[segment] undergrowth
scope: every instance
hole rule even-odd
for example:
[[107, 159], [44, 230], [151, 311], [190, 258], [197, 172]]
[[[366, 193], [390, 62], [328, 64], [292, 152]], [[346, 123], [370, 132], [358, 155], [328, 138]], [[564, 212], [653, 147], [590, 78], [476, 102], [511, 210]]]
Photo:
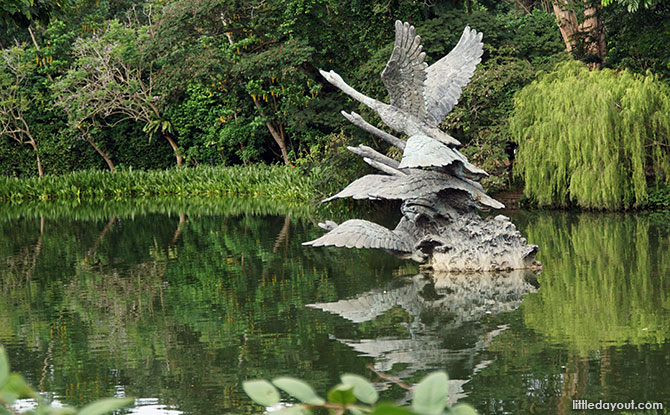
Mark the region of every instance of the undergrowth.
[[95, 170], [84, 170], [56, 176], [47, 175], [41, 178], [0, 178], [0, 200], [18, 203], [33, 201], [59, 201], [68, 200], [83, 201], [123, 200], [131, 198], [160, 196], [179, 197], [216, 197], [231, 196], [264, 197], [294, 202], [308, 202], [315, 198], [312, 176], [288, 166], [258, 164], [249, 166], [215, 167], [198, 167], [192, 168], [148, 171], [125, 169], [114, 172]]

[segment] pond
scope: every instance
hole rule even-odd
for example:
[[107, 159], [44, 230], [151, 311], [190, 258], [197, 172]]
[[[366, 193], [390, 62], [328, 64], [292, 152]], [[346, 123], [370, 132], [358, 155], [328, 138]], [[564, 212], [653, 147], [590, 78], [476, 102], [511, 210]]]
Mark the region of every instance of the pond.
[[[106, 205], [87, 208], [49, 206], [0, 209], [0, 341], [7, 349], [14, 369], [58, 402], [76, 406], [106, 396], [134, 396], [136, 400], [131, 412], [145, 414], [195, 414], [250, 413], [258, 411], [240, 389], [242, 379], [288, 375], [306, 378], [321, 393], [338, 382], [339, 373], [350, 372], [377, 379], [372, 370], [413, 383], [432, 370], [445, 369], [450, 375], [450, 400], [470, 403], [483, 414], [572, 414], [572, 400], [670, 403], [670, 214], [583, 214], [548, 212], [510, 212], [510, 216], [530, 242], [540, 246], [541, 275], [514, 273], [507, 275], [423, 276], [416, 266], [376, 251], [308, 248], [300, 244], [323, 233], [304, 210], [277, 215], [283, 209], [254, 202], [237, 201], [223, 204], [174, 202]], [[388, 399], [406, 400], [404, 390], [382, 379], [378, 385]]]

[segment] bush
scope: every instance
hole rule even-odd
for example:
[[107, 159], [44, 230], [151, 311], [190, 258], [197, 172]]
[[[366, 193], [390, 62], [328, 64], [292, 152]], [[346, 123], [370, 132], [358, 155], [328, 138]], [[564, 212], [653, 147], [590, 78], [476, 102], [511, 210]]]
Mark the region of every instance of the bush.
[[517, 94], [513, 116], [510, 122], [511, 135], [519, 145], [516, 157], [516, 172], [525, 180], [525, 194], [538, 205], [563, 207], [574, 205], [589, 209], [619, 210], [646, 206], [648, 202], [647, 176], [653, 176], [662, 181], [670, 181], [670, 88], [659, 81], [652, 74], [638, 75], [626, 71], [618, 72], [612, 70], [592, 71], [576, 61], [559, 64], [554, 71], [544, 74]]
[[[341, 383], [332, 388], [327, 395], [327, 400], [322, 398], [313, 390], [311, 386], [298, 379], [287, 377], [274, 378], [271, 383], [265, 380], [251, 380], [243, 383], [243, 389], [254, 402], [265, 407], [277, 405], [280, 401], [280, 394], [277, 388], [285, 392], [300, 403], [289, 407], [282, 412], [293, 415], [304, 414], [311, 414], [313, 410], [327, 410], [331, 414], [343, 414], [345, 410], [354, 415], [369, 413], [376, 415], [440, 415], [444, 414], [463, 415], [477, 415], [475, 409], [466, 404], [458, 404], [450, 408], [446, 408], [448, 393], [448, 376], [442, 370], [431, 374], [426, 377], [412, 389], [413, 399], [410, 408], [404, 408], [388, 403], [378, 403], [379, 396], [375, 388], [368, 380], [361, 376], [352, 374], [344, 374], [340, 377]], [[410, 388], [406, 385], [395, 382], [403, 387]]]
[[84, 170], [58, 176], [47, 175], [42, 178], [0, 178], [0, 199], [17, 203], [38, 200], [44, 201], [57, 200], [85, 200], [89, 201], [118, 200], [136, 197], [167, 196], [183, 197], [188, 196], [264, 196], [290, 202], [303, 203], [310, 201], [315, 197], [311, 177], [304, 175], [297, 169], [288, 166], [266, 165], [259, 164], [248, 166], [218, 167], [203, 167], [179, 169], [146, 171], [127, 169], [118, 169], [114, 172], [95, 170]]

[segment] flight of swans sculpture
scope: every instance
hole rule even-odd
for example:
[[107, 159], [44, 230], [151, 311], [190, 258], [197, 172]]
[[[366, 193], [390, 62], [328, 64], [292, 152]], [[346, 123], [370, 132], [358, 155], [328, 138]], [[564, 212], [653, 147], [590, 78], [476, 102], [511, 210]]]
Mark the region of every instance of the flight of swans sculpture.
[[331, 221], [320, 224], [328, 233], [304, 245], [383, 249], [393, 254], [421, 262], [438, 271], [489, 271], [536, 268], [541, 266], [534, 258], [538, 247], [528, 244], [508, 218], [502, 215], [484, 219], [477, 214], [476, 210], [501, 209], [505, 205], [486, 195], [478, 180], [488, 175], [485, 171], [473, 165], [456, 148], [461, 142], [439, 129], [439, 125], [456, 104], [463, 88], [470, 80], [483, 52], [482, 34], [466, 27], [456, 47], [447, 55], [430, 66], [425, 63], [425, 54], [413, 26], [396, 20], [394, 50], [381, 76], [390, 98], [390, 104], [382, 103], [355, 90], [333, 71], [320, 73], [326, 80], [353, 98], [374, 110], [388, 127], [409, 137], [406, 141], [373, 126], [356, 113], [341, 112], [350, 122], [404, 151], [401, 160], [397, 161], [363, 145], [347, 148], [385, 175], [370, 174], [358, 179], [324, 202], [339, 198], [383, 200], [401, 200], [403, 217], [394, 230], [390, 230], [372, 222], [356, 219], [346, 221], [339, 225]]

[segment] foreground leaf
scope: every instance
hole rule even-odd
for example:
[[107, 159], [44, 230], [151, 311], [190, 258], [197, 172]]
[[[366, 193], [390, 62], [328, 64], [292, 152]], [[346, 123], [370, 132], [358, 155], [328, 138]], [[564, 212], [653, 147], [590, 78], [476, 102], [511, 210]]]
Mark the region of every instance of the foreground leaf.
[[3, 347], [0, 347], [0, 388], [6, 383], [9, 376], [9, 368], [10, 370], [8, 358], [6, 352]]
[[79, 409], [78, 415], [101, 415], [127, 406], [134, 402], [134, 398], [125, 398], [121, 399], [115, 398], [109, 398], [96, 401], [85, 406], [80, 410]]
[[450, 408], [450, 414], [455, 415], [478, 415], [478, 412], [471, 406], [467, 404], [458, 404]]
[[322, 405], [326, 402], [323, 398], [319, 397], [310, 385], [301, 380], [289, 377], [281, 377], [273, 380], [272, 383], [279, 388], [300, 401], [307, 404], [314, 405]]
[[349, 385], [340, 384], [331, 389], [328, 394], [328, 398], [329, 402], [345, 406], [356, 402], [356, 398], [353, 392], [353, 387]]
[[412, 403], [412, 409], [417, 413], [424, 415], [438, 415], [442, 413], [446, 405], [448, 386], [448, 376], [443, 370], [429, 375], [414, 387], [414, 395]]
[[407, 408], [401, 407], [392, 404], [384, 403], [380, 403], [382, 404], [376, 405], [372, 415], [413, 415], [414, 413]]
[[253, 380], [251, 381], [245, 381], [242, 385], [245, 392], [253, 401], [263, 406], [271, 406], [277, 404], [280, 400], [280, 395], [276, 388], [269, 382], [265, 380]]
[[379, 396], [377, 391], [372, 384], [368, 380], [361, 376], [353, 374], [343, 374], [341, 377], [342, 384], [353, 386], [353, 393], [359, 401], [369, 404], [374, 404], [378, 400]]
[[25, 398], [37, 398], [38, 396], [36, 392], [29, 386], [21, 375], [17, 373], [12, 373], [7, 376], [5, 384], [0, 389], [0, 400], [10, 404], [14, 402], [16, 399]]

